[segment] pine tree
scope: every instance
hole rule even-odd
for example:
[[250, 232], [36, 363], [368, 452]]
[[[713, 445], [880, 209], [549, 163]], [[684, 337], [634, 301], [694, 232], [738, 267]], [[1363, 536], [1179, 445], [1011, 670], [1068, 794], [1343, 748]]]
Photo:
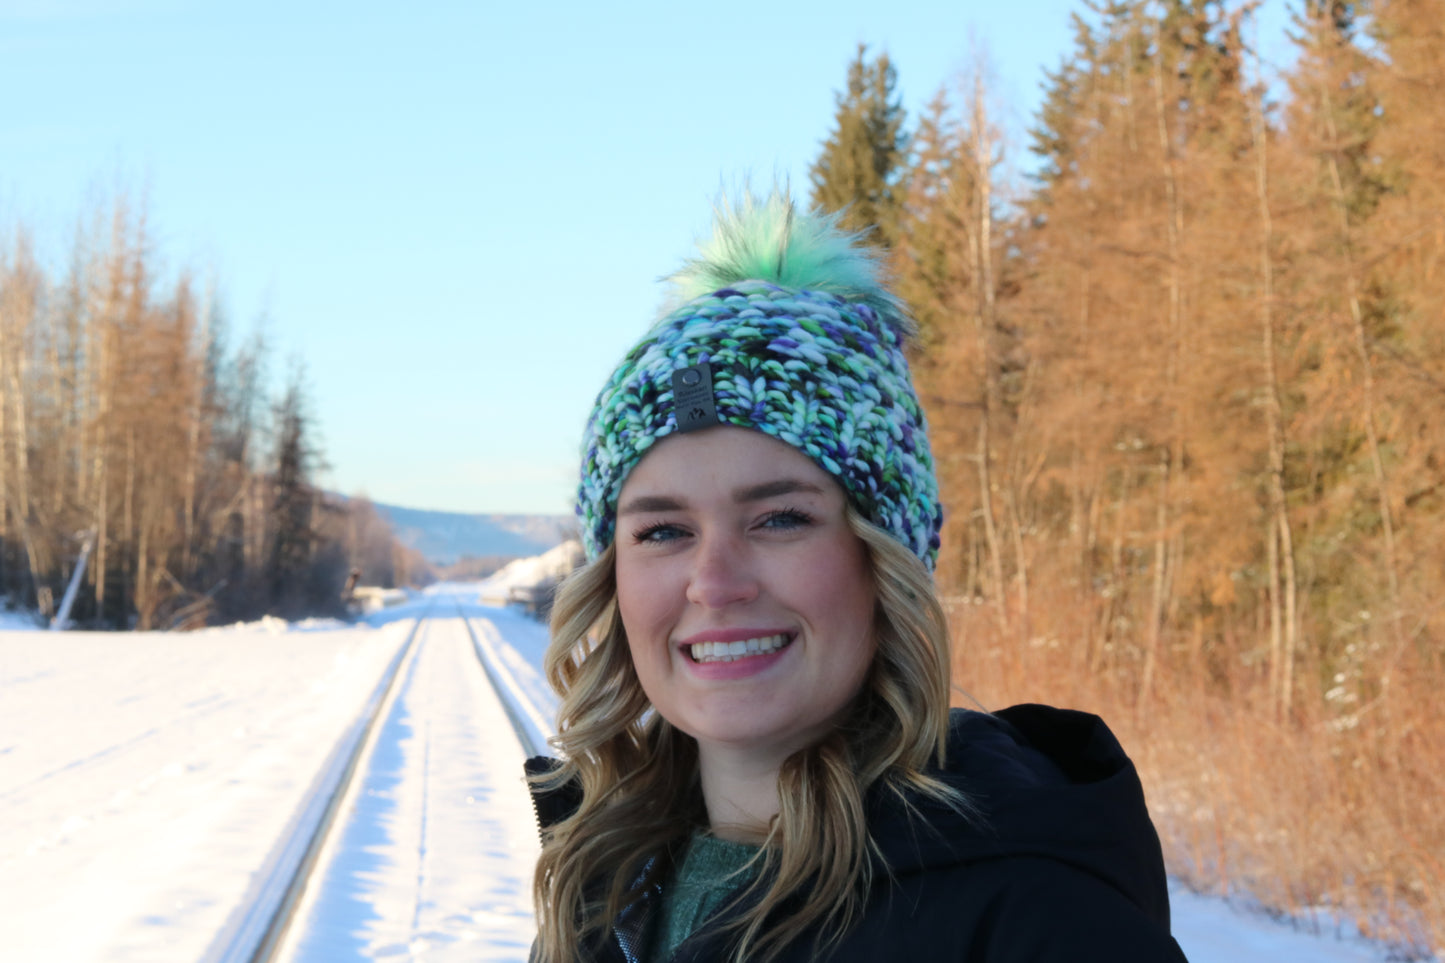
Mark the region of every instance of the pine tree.
[[902, 179], [900, 228], [892, 251], [899, 289], [919, 328], [920, 361], [927, 363], [959, 309], [959, 299], [967, 297], [970, 280], [964, 252], [959, 249], [966, 199], [971, 192], [973, 172], [964, 159], [961, 135], [945, 91], [940, 89], [923, 113], [911, 142], [908, 166]]
[[[1354, 6], [1334, 0], [1308, 0], [1294, 15], [1292, 37], [1301, 55], [1286, 79], [1291, 95], [1286, 108], [1278, 186], [1282, 233], [1289, 238], [1278, 294], [1279, 314], [1289, 356], [1301, 359], [1296, 373], [1283, 381], [1282, 409], [1291, 428], [1293, 456], [1281, 472], [1290, 501], [1301, 506], [1300, 565], [1314, 583], [1307, 606], [1319, 625], [1346, 626], [1352, 614], [1374, 605], [1380, 594], [1393, 595], [1396, 566], [1391, 519], [1382, 515], [1389, 536], [1383, 549], [1358, 523], [1361, 514], [1378, 515], [1388, 486], [1377, 430], [1380, 415], [1372, 363], [1355, 352], [1357, 322], [1370, 312], [1361, 250], [1362, 228], [1373, 214], [1384, 185], [1371, 158], [1378, 121], [1370, 58], [1359, 45]], [[1331, 671], [1340, 648], [1353, 642], [1336, 631], [1304, 632], [1312, 657]], [[1295, 652], [1289, 651], [1279, 683], [1278, 703], [1287, 711], [1296, 693], [1291, 679]]]
[[896, 91], [896, 72], [886, 52], [870, 62], [865, 45], [859, 44], [855, 60], [849, 65], [846, 91], [837, 94], [834, 129], [810, 170], [813, 205], [829, 212], [844, 211], [842, 225], [850, 230], [868, 232], [868, 239], [884, 249], [892, 248], [898, 236], [901, 199], [899, 180], [906, 162], [907, 136], [904, 130], [905, 114]]
[[[940, 89], [920, 118], [904, 179], [903, 211], [892, 259], [899, 292], [911, 309], [919, 330], [919, 350], [913, 364], [923, 402], [930, 413], [934, 451], [946, 515], [972, 520], [976, 499], [973, 468], [969, 458], [973, 412], [980, 406], [966, 323], [973, 298], [974, 279], [966, 242], [968, 207], [974, 174], [965, 151], [964, 138], [944, 90]], [[939, 560], [940, 577], [970, 593], [981, 592], [974, 564], [974, 524], [947, 526]]]
[[310, 480], [316, 456], [311, 447], [309, 420], [305, 410], [303, 376], [298, 366], [293, 372], [274, 411], [275, 452], [271, 485], [272, 493], [270, 514], [274, 524], [267, 574], [270, 581], [270, 603], [282, 613], [291, 617], [304, 611], [306, 603], [304, 578], [312, 556], [316, 534], [312, 518], [315, 496]]
[[1042, 159], [1026, 227], [1013, 240], [1021, 254], [1014, 270], [1022, 295], [1009, 307], [1028, 367], [1026, 409], [1010, 443], [1013, 463], [1038, 466], [1038, 478], [1062, 496], [1018, 510], [1033, 513], [1035, 529], [1074, 552], [1039, 551], [1033, 556], [1056, 570], [1036, 579], [1065, 578], [1094, 592], [1079, 602], [1098, 614], [1080, 651], [1080, 664], [1097, 669], [1108, 651], [1137, 661], [1144, 692], [1169, 637], [1186, 618], [1213, 630], [1211, 605], [1228, 603], [1230, 580], [1219, 573], [1238, 571], [1251, 561], [1251, 543], [1209, 520], [1220, 508], [1239, 518], [1260, 510], [1235, 472], [1249, 472], [1257, 437], [1240, 440], [1255, 369], [1238, 364], [1244, 350], [1257, 342], [1257, 326], [1245, 333], [1241, 303], [1260, 282], [1258, 248], [1220, 240], [1241, 235], [1239, 210], [1255, 196], [1250, 122], [1241, 80], [1239, 40], [1216, 5], [1193, 0], [1162, 3], [1100, 3], [1074, 22], [1076, 50], [1053, 72], [1033, 137], [1033, 151]]
[[1436, 574], [1445, 564], [1445, 544], [1439, 536], [1445, 473], [1445, 289], [1440, 265], [1445, 264], [1445, 120], [1439, 103], [1445, 75], [1445, 0], [1378, 0], [1366, 9], [1376, 50], [1370, 75], [1378, 102], [1369, 106], [1382, 123], [1366, 157], [1378, 165], [1385, 190], [1371, 215], [1351, 240], [1358, 245], [1363, 304], [1353, 327], [1355, 368], [1364, 376], [1375, 371], [1378, 455], [1371, 453], [1380, 490], [1378, 522], [1387, 562], [1393, 561], [1390, 653], [1380, 673], [1381, 699], [1391, 713], [1390, 686], [1406, 671], [1406, 655], [1445, 665], [1445, 626]]
[[894, 258], [899, 288], [919, 319], [924, 339], [916, 367], [927, 405], [940, 413], [934, 432], [947, 514], [970, 521], [951, 528], [941, 553], [941, 572], [966, 584], [965, 592], [990, 598], [1001, 623], [1007, 620], [1007, 585], [1015, 585], [1017, 608], [1026, 608], [1027, 578], [1015, 561], [1012, 577], [1006, 575], [1003, 516], [1012, 494], [999, 472], [1000, 454], [1009, 446], [1013, 400], [1004, 391], [1010, 334], [999, 300], [1005, 251], [993, 191], [999, 149], [981, 76], [960, 95], [965, 107], [955, 115], [943, 90], [934, 97], [920, 121], [905, 178], [904, 213]]
[[1087, 102], [1090, 66], [1099, 60], [1098, 41], [1090, 24], [1076, 12], [1070, 15], [1074, 36], [1074, 54], [1064, 59], [1057, 70], [1045, 72], [1045, 96], [1040, 105], [1036, 123], [1029, 130], [1031, 141], [1028, 151], [1039, 158], [1039, 167], [1032, 177], [1036, 188], [1030, 199], [1034, 215], [1040, 216], [1051, 200], [1051, 188], [1078, 172], [1081, 132], [1079, 128], [1087, 122]]

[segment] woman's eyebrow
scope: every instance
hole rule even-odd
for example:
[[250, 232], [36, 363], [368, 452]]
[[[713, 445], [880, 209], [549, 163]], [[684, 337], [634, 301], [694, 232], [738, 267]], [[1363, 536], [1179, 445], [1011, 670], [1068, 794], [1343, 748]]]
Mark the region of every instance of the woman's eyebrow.
[[623, 504], [618, 508], [617, 515], [620, 517], [624, 515], [655, 512], [677, 511], [686, 507], [686, 503], [674, 497], [659, 495], [641, 495]]
[[737, 489], [733, 492], [733, 497], [736, 502], [743, 503], [762, 500], [783, 495], [799, 493], [824, 494], [824, 489], [812, 482], [786, 478]]
[[[764, 500], [782, 495], [802, 493], [823, 495], [826, 491], [820, 486], [811, 482], [797, 479], [784, 478], [735, 489], [732, 496], [734, 501], [740, 504]], [[617, 511], [618, 518], [627, 515], [685, 510], [689, 506], [685, 499], [669, 495], [649, 495], [643, 494], [621, 504]]]

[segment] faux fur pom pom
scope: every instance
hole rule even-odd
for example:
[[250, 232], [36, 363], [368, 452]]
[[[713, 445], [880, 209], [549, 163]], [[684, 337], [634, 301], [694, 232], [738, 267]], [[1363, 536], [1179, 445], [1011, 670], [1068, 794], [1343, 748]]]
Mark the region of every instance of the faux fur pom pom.
[[697, 298], [745, 280], [763, 281], [786, 287], [832, 293], [851, 301], [867, 304], [907, 337], [914, 331], [900, 301], [884, 285], [884, 270], [876, 254], [862, 243], [861, 236], [839, 228], [839, 215], [814, 211], [800, 211], [785, 192], [776, 188], [764, 199], [746, 190], [735, 204], [724, 197], [716, 204], [712, 235], [700, 245], [698, 255], [684, 262], [682, 269], [665, 279], [672, 284], [673, 305]]

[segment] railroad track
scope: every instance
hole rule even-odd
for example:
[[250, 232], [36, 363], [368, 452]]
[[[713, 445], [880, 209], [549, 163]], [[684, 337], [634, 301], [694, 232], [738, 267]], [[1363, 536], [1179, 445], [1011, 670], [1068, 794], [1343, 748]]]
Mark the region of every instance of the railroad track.
[[380, 724], [398, 695], [407, 666], [415, 664], [427, 625], [443, 618], [460, 618], [470, 640], [472, 650], [526, 755], [545, 753], [550, 727], [516, 683], [495, 644], [483, 633], [479, 634], [459, 602], [435, 601], [421, 614], [389, 663], [360, 713], [341, 739], [316, 777], [279, 843], [274, 847], [241, 909], [236, 912], [202, 959], [206, 963], [270, 963], [284, 958], [291, 932], [306, 899], [313, 896], [323, 855], [346, 820], [346, 810], [354, 802], [355, 784], [380, 735]]

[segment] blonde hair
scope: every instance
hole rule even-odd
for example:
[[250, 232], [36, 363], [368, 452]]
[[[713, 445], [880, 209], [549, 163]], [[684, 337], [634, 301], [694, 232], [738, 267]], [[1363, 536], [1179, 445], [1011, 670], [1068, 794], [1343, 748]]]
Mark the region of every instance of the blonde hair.
[[[864, 798], [876, 784], [906, 804], [911, 791], [969, 812], [969, 801], [924, 772], [930, 761], [943, 765], [949, 713], [949, 658], [946, 622], [928, 571], [918, 557], [848, 506], [847, 522], [867, 548], [875, 583], [877, 653], [864, 685], [842, 724], [824, 740], [786, 759], [779, 776], [780, 808], [759, 855], [763, 869], [736, 902], [750, 906], [726, 927], [734, 961], [770, 959], [812, 927], [819, 933], [817, 951], [836, 942], [861, 915], [872, 883], [873, 842], [865, 820]], [[664, 881], [694, 831], [708, 824], [699, 784], [696, 743], [652, 711], [635, 673], [616, 601], [613, 546], [572, 576], [558, 593], [551, 621], [552, 640], [544, 661], [548, 680], [561, 697], [556, 748], [564, 755], [560, 768], [533, 780], [543, 791], [580, 783], [580, 804], [574, 813], [546, 831], [534, 880], [538, 933], [535, 961], [561, 963], [578, 959], [578, 948], [605, 940], [611, 924], [648, 890]], [[793, 896], [787, 914], [774, 922], [768, 916]]]

